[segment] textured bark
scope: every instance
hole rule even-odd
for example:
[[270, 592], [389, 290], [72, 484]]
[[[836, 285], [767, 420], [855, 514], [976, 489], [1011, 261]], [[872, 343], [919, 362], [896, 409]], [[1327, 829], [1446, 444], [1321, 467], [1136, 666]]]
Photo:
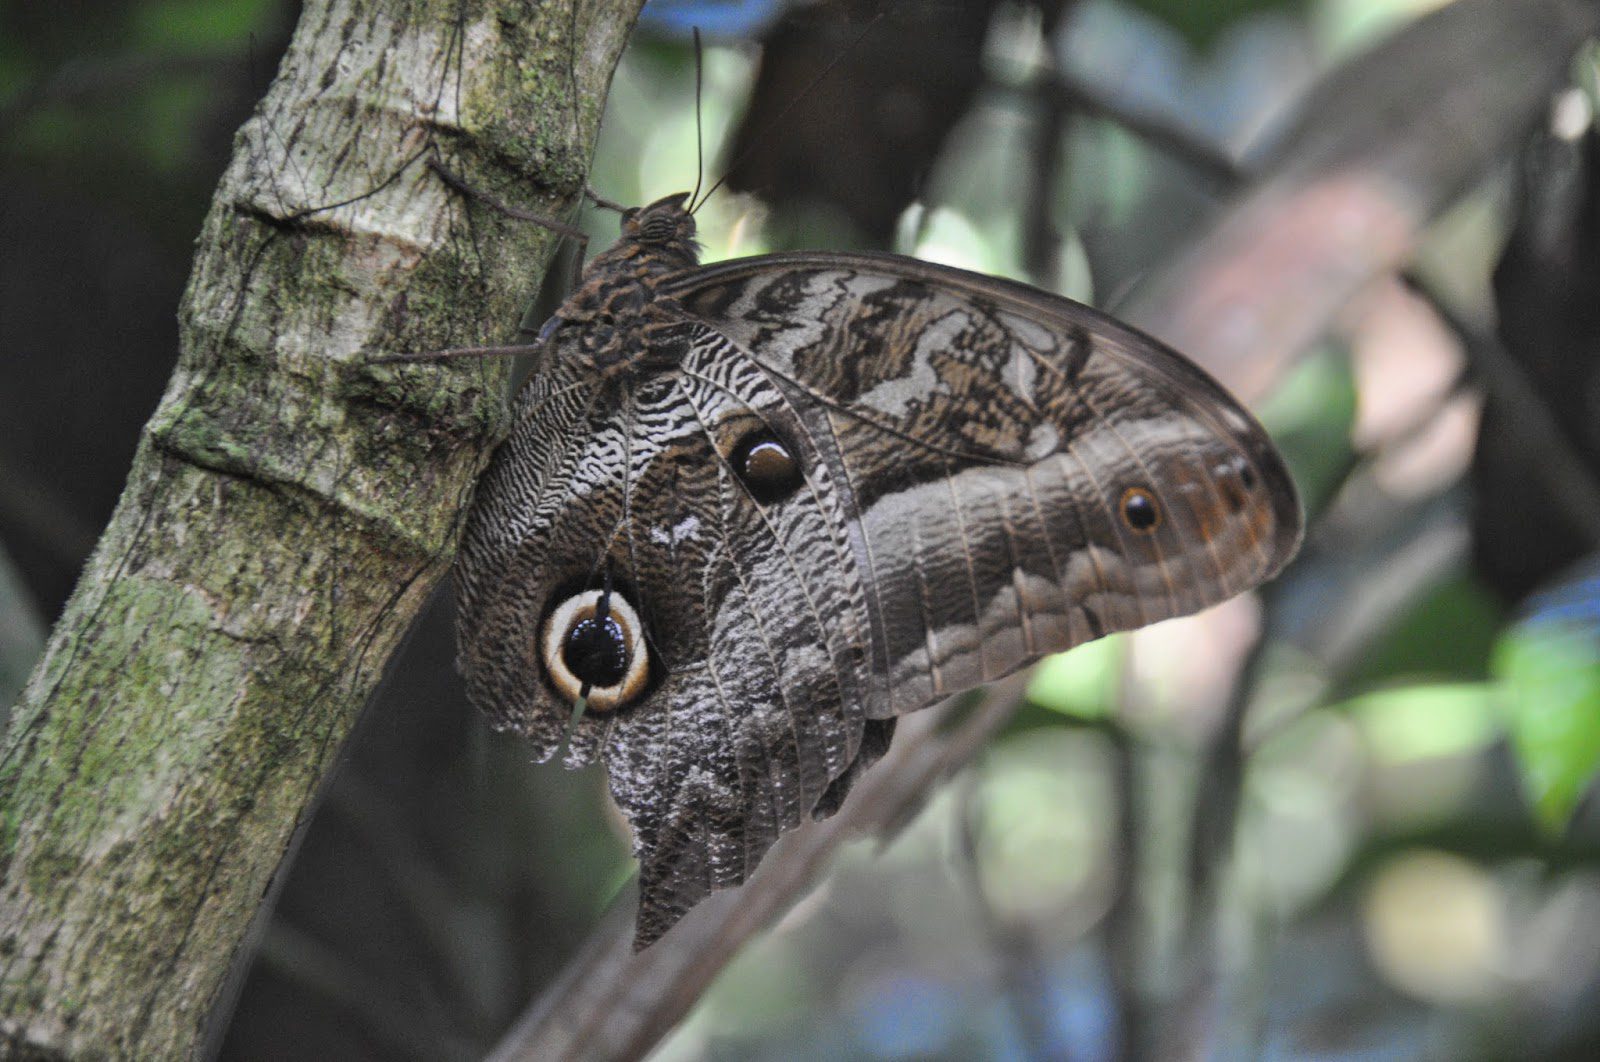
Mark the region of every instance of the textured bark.
[[508, 340], [541, 275], [550, 233], [466, 205], [423, 164], [431, 150], [475, 184], [522, 208], [559, 217], [580, 195], [610, 73], [642, 0], [536, 3], [310, 0], [275, 83], [241, 134], [206, 221], [181, 313], [178, 367], [141, 440], [126, 490], [18, 706], [0, 758], [0, 1044], [10, 1055], [166, 1057], [189, 1055], [285, 849], [398, 640], [451, 561], [463, 508], [487, 453], [504, 427], [505, 365], [370, 366], [371, 354]]

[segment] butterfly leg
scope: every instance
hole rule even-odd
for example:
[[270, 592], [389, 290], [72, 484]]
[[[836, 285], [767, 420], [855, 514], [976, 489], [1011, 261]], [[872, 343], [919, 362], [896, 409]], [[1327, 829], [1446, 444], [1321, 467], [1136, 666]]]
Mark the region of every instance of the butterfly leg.
[[575, 226], [514, 207], [486, 192], [473, 186], [464, 178], [435, 158], [430, 158], [427, 164], [431, 170], [453, 189], [465, 196], [474, 200], [507, 217], [532, 223], [565, 237], [575, 240], [580, 246], [580, 251], [586, 251], [588, 239], [587, 233]]

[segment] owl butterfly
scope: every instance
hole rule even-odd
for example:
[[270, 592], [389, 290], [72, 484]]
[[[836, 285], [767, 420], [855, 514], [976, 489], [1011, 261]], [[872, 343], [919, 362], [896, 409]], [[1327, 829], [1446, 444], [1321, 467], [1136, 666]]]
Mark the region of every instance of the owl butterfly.
[[835, 811], [858, 776], [887, 749], [896, 717], [1013, 672], [1044, 655], [1221, 602], [1273, 576], [1297, 549], [1300, 505], [1281, 458], [1254, 419], [1203, 371], [1160, 343], [1086, 306], [1015, 283], [888, 254], [789, 252], [701, 266], [685, 194], [622, 213], [621, 240], [589, 262], [578, 288], [544, 329], [538, 367], [516, 401], [514, 428], [481, 481], [459, 555], [459, 660], [470, 695], [498, 727], [523, 734], [545, 760], [565, 744], [568, 767], [604, 761], [612, 794], [632, 826], [642, 885], [635, 946], [650, 945], [709, 892], [743, 883], [779, 834]]

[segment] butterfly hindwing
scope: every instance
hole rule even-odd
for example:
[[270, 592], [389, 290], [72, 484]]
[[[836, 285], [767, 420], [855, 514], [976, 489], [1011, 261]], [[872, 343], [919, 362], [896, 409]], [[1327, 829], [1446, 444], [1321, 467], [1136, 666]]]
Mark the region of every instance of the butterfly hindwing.
[[[569, 765], [604, 760], [614, 797], [630, 821], [641, 866], [640, 941], [649, 942], [710, 890], [742, 883], [776, 837], [808, 817], [861, 752], [867, 644], [862, 590], [846, 539], [851, 523], [824, 461], [802, 449], [807, 437], [788, 402], [762, 371], [711, 330], [698, 329], [675, 370], [620, 385], [604, 404], [565, 371], [561, 347], [519, 400], [517, 426], [486, 475], [465, 538], [460, 567], [462, 664], [475, 702], [491, 706], [494, 722], [528, 736], [541, 759], [558, 751], [572, 712], [543, 674], [536, 645], [554, 599], [606, 581], [639, 612], [656, 677], [641, 702], [625, 710], [586, 713], [570, 732]], [[797, 449], [802, 476], [785, 504], [762, 504], [740, 479], [730, 457], [747, 437], [770, 435]]]

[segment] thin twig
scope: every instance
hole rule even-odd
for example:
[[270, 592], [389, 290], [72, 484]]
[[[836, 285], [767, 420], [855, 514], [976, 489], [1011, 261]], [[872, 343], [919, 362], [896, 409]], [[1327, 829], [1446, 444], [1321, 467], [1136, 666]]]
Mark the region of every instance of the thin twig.
[[1148, 1056], [1149, 1030], [1140, 971], [1143, 933], [1139, 894], [1144, 806], [1138, 786], [1136, 752], [1131, 735], [1114, 727], [1111, 731], [1112, 776], [1114, 781], [1115, 835], [1113, 900], [1105, 916], [1102, 931], [1117, 1025], [1117, 1058], [1122, 1062], [1135, 1062]]
[[1246, 165], [1230, 156], [1215, 142], [1165, 116], [1131, 106], [1104, 93], [1096, 86], [1065, 71], [1053, 70], [1044, 75], [1012, 80], [991, 80], [989, 87], [1000, 94], [1031, 98], [1045, 97], [1057, 107], [1086, 114], [1112, 122], [1157, 150], [1186, 164], [1204, 178], [1222, 189], [1231, 189], [1245, 183], [1252, 174]]
[[1066, 165], [1065, 129], [1069, 110], [1060, 98], [1050, 93], [1041, 101], [1043, 109], [1039, 126], [1035, 133], [1031, 156], [1031, 178], [1026, 190], [1027, 200], [1024, 211], [1023, 246], [1024, 268], [1036, 285], [1053, 291], [1059, 280], [1058, 252], [1061, 242], [1060, 231], [1054, 220], [1059, 177]]

